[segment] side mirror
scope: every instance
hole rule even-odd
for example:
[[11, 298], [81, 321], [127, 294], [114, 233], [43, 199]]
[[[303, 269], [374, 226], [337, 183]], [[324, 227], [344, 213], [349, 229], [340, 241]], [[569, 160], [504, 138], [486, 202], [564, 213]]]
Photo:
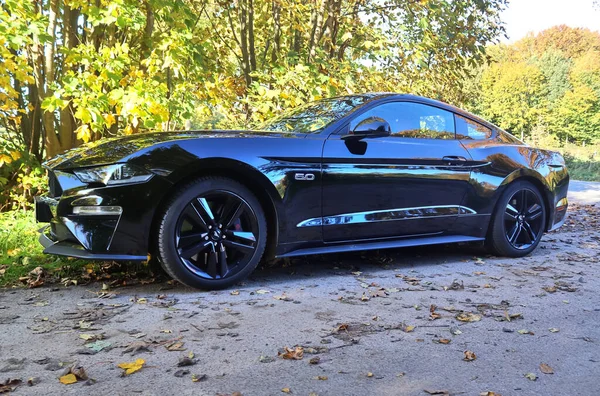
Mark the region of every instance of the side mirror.
[[364, 138], [375, 137], [383, 137], [391, 135], [391, 127], [388, 122], [378, 117], [369, 117], [362, 121], [356, 126], [352, 132], [348, 134], [343, 136], [342, 139], [352, 139], [359, 140]]

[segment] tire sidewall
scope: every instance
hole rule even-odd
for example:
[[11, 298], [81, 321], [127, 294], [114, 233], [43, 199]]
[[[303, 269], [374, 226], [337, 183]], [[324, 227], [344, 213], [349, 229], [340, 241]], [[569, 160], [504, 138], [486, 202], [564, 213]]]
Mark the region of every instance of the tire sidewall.
[[[179, 190], [167, 204], [162, 216], [158, 237], [158, 243], [160, 255], [163, 266], [167, 273], [179, 281], [191, 287], [205, 289], [221, 289], [232, 285], [244, 279], [256, 268], [265, 250], [267, 233], [267, 226], [264, 212], [258, 200], [251, 191], [241, 184], [231, 179], [210, 177], [199, 179], [186, 185]], [[252, 257], [246, 266], [237, 273], [229, 278], [213, 280], [201, 278], [194, 274], [186, 268], [178, 254], [175, 239], [175, 233], [179, 218], [182, 212], [191, 201], [201, 195], [214, 190], [228, 191], [238, 195], [245, 200], [257, 218], [258, 228], [257, 246]]]

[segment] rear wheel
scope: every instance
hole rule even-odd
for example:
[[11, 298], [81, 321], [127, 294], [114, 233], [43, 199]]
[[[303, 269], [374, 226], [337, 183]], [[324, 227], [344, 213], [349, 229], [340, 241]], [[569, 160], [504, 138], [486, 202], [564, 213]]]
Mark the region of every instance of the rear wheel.
[[215, 289], [224, 288], [236, 283], [247, 277], [257, 266], [265, 250], [267, 229], [265, 216], [258, 200], [245, 186], [231, 179], [215, 177], [199, 178], [183, 187], [171, 198], [163, 215], [158, 234], [159, 254], [163, 268], [170, 276], [191, 287], [206, 289]]
[[500, 199], [493, 217], [488, 243], [493, 253], [503, 256], [514, 257], [522, 257], [532, 252], [536, 248], [540, 241], [546, 225], [546, 210], [542, 196], [536, 187], [527, 181], [518, 181], [509, 186]]

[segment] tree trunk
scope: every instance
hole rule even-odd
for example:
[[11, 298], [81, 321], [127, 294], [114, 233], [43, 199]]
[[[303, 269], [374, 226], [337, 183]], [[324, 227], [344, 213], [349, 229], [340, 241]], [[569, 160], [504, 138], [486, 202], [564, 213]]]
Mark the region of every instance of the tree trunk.
[[309, 63], [314, 57], [317, 45], [322, 33], [322, 26], [325, 9], [325, 0], [318, 0], [318, 8], [315, 8], [313, 12], [312, 25], [311, 32], [308, 49], [307, 63]]
[[271, 62], [276, 63], [280, 51], [281, 41], [281, 7], [277, 0], [273, 0], [273, 20], [274, 24], [273, 43], [273, 47], [271, 55]]

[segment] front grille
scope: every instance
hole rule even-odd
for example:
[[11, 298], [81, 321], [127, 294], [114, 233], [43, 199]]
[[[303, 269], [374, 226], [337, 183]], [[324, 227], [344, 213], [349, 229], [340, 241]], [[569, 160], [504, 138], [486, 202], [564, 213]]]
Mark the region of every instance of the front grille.
[[60, 197], [62, 194], [62, 189], [58, 181], [56, 176], [53, 171], [49, 170], [48, 172], [49, 184], [49, 189], [50, 197]]

